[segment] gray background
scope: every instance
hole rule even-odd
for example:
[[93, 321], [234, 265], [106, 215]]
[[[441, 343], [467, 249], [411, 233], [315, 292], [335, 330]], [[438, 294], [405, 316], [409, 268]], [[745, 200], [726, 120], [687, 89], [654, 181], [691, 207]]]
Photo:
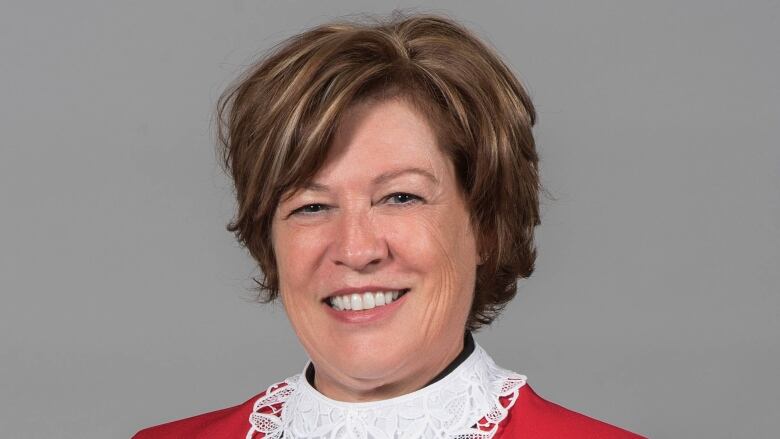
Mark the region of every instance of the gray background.
[[223, 227], [233, 214], [232, 190], [216, 164], [210, 120], [217, 96], [242, 68], [279, 40], [333, 17], [359, 12], [386, 13], [397, 7], [449, 13], [492, 42], [524, 80], [539, 111], [538, 139], [545, 183], [555, 199], [545, 200], [543, 224], [538, 231], [539, 267], [497, 324], [477, 337], [503, 366], [525, 373], [542, 396], [583, 413], [653, 437], [775, 437], [780, 429], [780, 318], [780, 150], [777, 129], [780, 112], [780, 8], [777, 1], [637, 1], [412, 2], [110, 1], [2, 1], [0, 16], [0, 437], [123, 438], [144, 426], [240, 403], [270, 384], [299, 371], [306, 360], [279, 306], [262, 307], [251, 302], [253, 262]]

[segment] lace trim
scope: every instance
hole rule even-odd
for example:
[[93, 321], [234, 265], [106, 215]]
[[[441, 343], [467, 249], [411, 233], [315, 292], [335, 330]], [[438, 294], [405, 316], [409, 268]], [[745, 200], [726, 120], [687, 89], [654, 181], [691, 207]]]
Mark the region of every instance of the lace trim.
[[352, 438], [369, 439], [424, 438], [485, 439], [492, 438], [516, 401], [520, 389], [526, 382], [525, 376], [498, 367], [482, 348], [477, 345], [471, 356], [443, 379], [412, 393], [383, 401], [360, 403], [347, 403], [329, 399], [310, 386], [303, 374], [298, 374], [270, 387], [257, 398], [249, 419], [250, 427], [245, 439], [314, 438]]

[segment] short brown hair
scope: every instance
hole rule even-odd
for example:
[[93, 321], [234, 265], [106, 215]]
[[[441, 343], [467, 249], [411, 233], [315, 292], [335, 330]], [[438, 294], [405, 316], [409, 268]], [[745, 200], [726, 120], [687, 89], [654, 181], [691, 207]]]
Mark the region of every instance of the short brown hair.
[[217, 114], [217, 133], [222, 162], [227, 173], [234, 179], [238, 211], [227, 227], [256, 259], [264, 277], [256, 280], [261, 300], [268, 302], [278, 297], [278, 273], [271, 241], [272, 218], [282, 196], [312, 179], [327, 155], [333, 133], [346, 109], [367, 98], [405, 97], [421, 108], [437, 130], [441, 147], [454, 163], [458, 181], [469, 208], [483, 262], [477, 268], [474, 297], [466, 328], [473, 330], [491, 322], [515, 294], [518, 279], [532, 275], [536, 253], [533, 241], [534, 226], [540, 224], [538, 158], [531, 129], [535, 121], [535, 110], [524, 88], [496, 53], [467, 29], [449, 18], [433, 15], [402, 15], [395, 12], [390, 18], [365, 21], [342, 21], [321, 25], [287, 39], [245, 73], [219, 100]]

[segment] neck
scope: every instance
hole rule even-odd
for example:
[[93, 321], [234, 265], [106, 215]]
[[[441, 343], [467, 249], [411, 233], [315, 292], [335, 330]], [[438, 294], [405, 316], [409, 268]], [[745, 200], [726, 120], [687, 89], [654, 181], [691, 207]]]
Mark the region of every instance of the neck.
[[425, 364], [420, 368], [407, 372], [405, 377], [401, 379], [392, 379], [385, 382], [379, 382], [372, 380], [356, 380], [356, 385], [345, 385], [337, 380], [333, 379], [320, 371], [315, 372], [314, 364], [310, 363], [306, 371], [306, 378], [312, 386], [325, 396], [338, 401], [351, 402], [364, 402], [384, 400], [411, 393], [441, 379], [454, 369], [474, 351], [474, 343], [470, 333], [466, 333], [465, 337], [458, 340], [456, 344], [446, 349], [438, 359]]

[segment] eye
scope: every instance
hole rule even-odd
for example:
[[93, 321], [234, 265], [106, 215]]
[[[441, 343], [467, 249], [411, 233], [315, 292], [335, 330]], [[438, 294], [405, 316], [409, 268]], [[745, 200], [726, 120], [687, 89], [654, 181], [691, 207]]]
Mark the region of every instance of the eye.
[[290, 216], [299, 214], [306, 215], [316, 214], [324, 211], [327, 209], [327, 205], [315, 203], [313, 204], [308, 204], [295, 209], [290, 213]]
[[419, 201], [422, 201], [422, 198], [412, 194], [406, 193], [395, 193], [388, 196], [384, 198], [391, 204], [399, 204], [404, 205], [409, 204], [413, 204]]

